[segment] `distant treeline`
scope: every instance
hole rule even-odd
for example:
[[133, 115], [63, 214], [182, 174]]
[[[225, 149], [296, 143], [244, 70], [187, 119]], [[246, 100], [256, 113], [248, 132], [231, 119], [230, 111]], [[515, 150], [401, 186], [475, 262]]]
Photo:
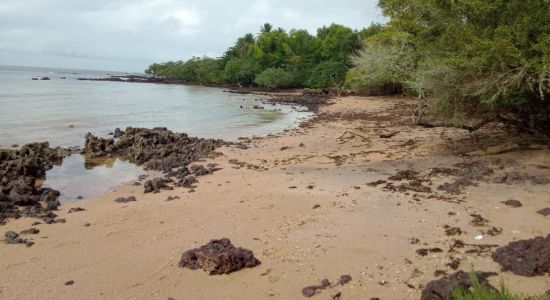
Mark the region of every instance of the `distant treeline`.
[[302, 87], [319, 88], [341, 86], [345, 81], [346, 74], [351, 65], [350, 54], [356, 53], [360, 49], [362, 40], [381, 31], [383, 27], [381, 24], [374, 24], [360, 31], [335, 24], [317, 29], [316, 35], [312, 35], [306, 30], [293, 29], [288, 32], [281, 28], [274, 29], [271, 24], [266, 23], [261, 27], [258, 36], [250, 33], [238, 38], [235, 44], [226, 51], [221, 58], [195, 57], [186, 61], [172, 61], [160, 64], [151, 64], [144, 73], [150, 75], [168, 79], [183, 80], [205, 85], [214, 85], [229, 84], [239, 86], [249, 86], [256, 85], [269, 88], [281, 88]]

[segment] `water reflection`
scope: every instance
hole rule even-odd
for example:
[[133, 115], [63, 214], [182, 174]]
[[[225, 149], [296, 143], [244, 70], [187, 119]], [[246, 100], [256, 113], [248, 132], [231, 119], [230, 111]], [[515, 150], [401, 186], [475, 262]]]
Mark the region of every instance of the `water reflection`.
[[91, 198], [102, 194], [121, 184], [138, 178], [138, 176], [145, 173], [142, 168], [132, 163], [116, 158], [86, 160], [84, 156], [79, 154], [74, 154], [65, 158], [61, 166], [56, 166], [46, 173], [46, 179], [43, 184], [44, 187], [49, 187], [60, 191], [61, 195], [59, 199], [62, 202], [78, 199], [78, 197], [87, 198]]

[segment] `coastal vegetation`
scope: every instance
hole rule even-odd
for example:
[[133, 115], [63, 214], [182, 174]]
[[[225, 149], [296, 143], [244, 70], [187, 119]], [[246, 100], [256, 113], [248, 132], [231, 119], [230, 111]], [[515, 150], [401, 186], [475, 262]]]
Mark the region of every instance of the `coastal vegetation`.
[[354, 90], [369, 92], [375, 90], [399, 92], [418, 97], [420, 101], [416, 116], [417, 122], [421, 122], [426, 109], [453, 124], [464, 123], [467, 119], [478, 118], [479, 122], [469, 128], [474, 129], [490, 121], [500, 121], [526, 130], [550, 133], [550, 1], [536, 1], [506, 0], [485, 1], [479, 0], [455, 1], [389, 0], [379, 0], [379, 6], [389, 21], [380, 32], [368, 37], [362, 41], [363, 48], [351, 58], [354, 66], [348, 73], [348, 82]]
[[[402, 94], [418, 97], [420, 101], [414, 115], [415, 122], [423, 124], [427, 116], [446, 120], [440, 126], [460, 126], [471, 131], [479, 128], [488, 122], [497, 121], [533, 132], [550, 133], [550, 1], [499, 0], [490, 2], [479, 0], [457, 1], [379, 0], [379, 6], [388, 21], [385, 25], [375, 23], [359, 31], [335, 24], [318, 29], [315, 36], [304, 30], [293, 29], [288, 32], [281, 28], [274, 29], [269, 23], [262, 26], [258, 35], [247, 34], [239, 38], [220, 58], [196, 57], [186, 61], [169, 62], [151, 65], [145, 72], [150, 75], [168, 79], [177, 79], [207, 85], [259, 86], [272, 89], [295, 88], [312, 88], [347, 89], [366, 94]], [[477, 120], [473, 125], [464, 125], [472, 120]]]
[[147, 75], [168, 79], [181, 80], [204, 85], [215, 85], [228, 84], [238, 86], [259, 86], [273, 89], [298, 87], [323, 88], [338, 86], [344, 83], [347, 70], [352, 67], [351, 56], [360, 49], [362, 40], [381, 31], [384, 27], [380, 24], [375, 23], [361, 30], [356, 30], [337, 24], [323, 27], [318, 29], [316, 35], [310, 34], [307, 30], [293, 29], [288, 32], [281, 28], [274, 29], [271, 24], [267, 23], [261, 27], [258, 35], [249, 33], [237, 39], [234, 45], [228, 48], [220, 58], [200, 57], [194, 57], [186, 61], [173, 61], [150, 65], [145, 72]]

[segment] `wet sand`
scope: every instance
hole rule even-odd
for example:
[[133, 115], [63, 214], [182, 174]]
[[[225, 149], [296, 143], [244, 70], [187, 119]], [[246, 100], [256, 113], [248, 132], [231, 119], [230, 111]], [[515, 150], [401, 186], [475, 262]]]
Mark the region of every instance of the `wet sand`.
[[[447, 264], [457, 258], [461, 261], [458, 269], [500, 272], [492, 281], [497, 287], [501, 278], [514, 293], [543, 294], [550, 286], [550, 276], [523, 277], [499, 270], [489, 253], [476, 245], [505, 245], [511, 241], [550, 234], [550, 219], [535, 212], [550, 205], [550, 185], [534, 185], [528, 181], [507, 185], [493, 182], [501, 175], [513, 171], [550, 177], [550, 151], [546, 149], [471, 157], [461, 155], [491, 145], [523, 139], [507, 136], [502, 128], [491, 126], [474, 133], [452, 128], [423, 128], [409, 125], [413, 100], [402, 98], [367, 97], [347, 97], [333, 100], [334, 104], [320, 108], [317, 118], [297, 129], [266, 137], [250, 139], [250, 149], [227, 147], [217, 149], [224, 155], [201, 163], [217, 163], [224, 169], [200, 178], [195, 192], [180, 188], [155, 194], [144, 194], [142, 186], [124, 184], [113, 191], [90, 200], [66, 203], [60, 207], [59, 217], [67, 219], [65, 224], [37, 225], [40, 234], [25, 237], [36, 242], [32, 247], [0, 243], [0, 298], [5, 299], [265, 299], [302, 299], [302, 287], [317, 284], [324, 278], [334, 281], [345, 273], [354, 278], [346, 285], [325, 290], [311, 299], [328, 299], [339, 291], [343, 299], [418, 299], [423, 286], [434, 278], [435, 270], [454, 272]], [[227, 275], [209, 276], [205, 272], [178, 268], [181, 252], [226, 236], [236, 245], [252, 250], [262, 265]], [[455, 195], [437, 189], [438, 185], [455, 180], [456, 176], [429, 173], [433, 167], [460, 168], [455, 165], [475, 162], [495, 171]], [[381, 184], [375, 187], [366, 184], [378, 180], [385, 180], [397, 186], [407, 181], [387, 180], [400, 170], [414, 170], [431, 192], [388, 190]], [[30, 228], [35, 219], [23, 218], [10, 221], [0, 229], [18, 231]], [[440, 247], [444, 252], [422, 256], [415, 253], [418, 249]], [[119, 196], [135, 196], [137, 201], [124, 204], [113, 202]], [[515, 209], [500, 202], [509, 199], [521, 200], [523, 206]], [[447, 236], [445, 225], [461, 228], [462, 234]], [[449, 251], [454, 239], [461, 239], [467, 247]], [[487, 220], [486, 224], [471, 223], [477, 213]], [[502, 228], [502, 233], [493, 236], [486, 233], [494, 227]], [[86, 211], [68, 213], [69, 208], [80, 207]], [[245, 163], [242, 167], [228, 162], [235, 159]], [[178, 200], [166, 201], [167, 196], [179, 196]], [[474, 240], [481, 233], [484, 239]], [[64, 285], [71, 279], [75, 284]]]

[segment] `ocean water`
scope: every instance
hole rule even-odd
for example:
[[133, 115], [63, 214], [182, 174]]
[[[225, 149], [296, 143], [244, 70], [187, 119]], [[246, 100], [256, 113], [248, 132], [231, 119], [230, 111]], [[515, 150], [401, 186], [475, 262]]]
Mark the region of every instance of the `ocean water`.
[[[119, 72], [0, 66], [0, 148], [6, 148], [31, 142], [48, 141], [50, 145], [66, 147], [83, 146], [86, 132], [105, 137], [117, 127], [124, 130], [127, 126], [140, 127], [166, 127], [171, 130], [205, 138], [222, 138], [226, 140], [234, 140], [241, 136], [264, 135], [294, 127], [302, 120], [310, 116], [309, 112], [288, 106], [263, 104], [260, 96], [225, 93], [219, 88], [177, 85], [92, 81], [79, 81], [78, 77], [99, 78], [114, 75], [126, 75]], [[59, 190], [62, 194], [61, 200], [67, 201], [79, 197], [90, 198], [105, 192], [122, 183], [136, 179], [143, 171], [140, 167], [118, 159], [99, 166], [88, 165], [82, 155], [72, 155], [64, 160], [63, 164], [48, 171], [43, 185]], [[32, 80], [33, 76], [39, 79], [46, 76], [51, 80]], [[266, 109], [251, 109], [256, 105], [262, 106]]]
[[[177, 132], [185, 132], [192, 136], [219, 138], [233, 140], [241, 136], [262, 135], [280, 131], [296, 125], [298, 120], [309, 117], [309, 112], [297, 110], [285, 105], [262, 105], [260, 96], [225, 93], [223, 89], [195, 86], [137, 83], [91, 81], [78, 81], [77, 77], [104, 77], [121, 74], [112, 72], [0, 66], [0, 147], [9, 147], [14, 144], [22, 144], [35, 141], [48, 141], [53, 146], [82, 146], [86, 132], [91, 132], [96, 135], [105, 136], [116, 128], [137, 127], [164, 127]], [[52, 80], [32, 80], [33, 76], [40, 78], [46, 76]], [[250, 108], [255, 105], [265, 106], [263, 110]]]

